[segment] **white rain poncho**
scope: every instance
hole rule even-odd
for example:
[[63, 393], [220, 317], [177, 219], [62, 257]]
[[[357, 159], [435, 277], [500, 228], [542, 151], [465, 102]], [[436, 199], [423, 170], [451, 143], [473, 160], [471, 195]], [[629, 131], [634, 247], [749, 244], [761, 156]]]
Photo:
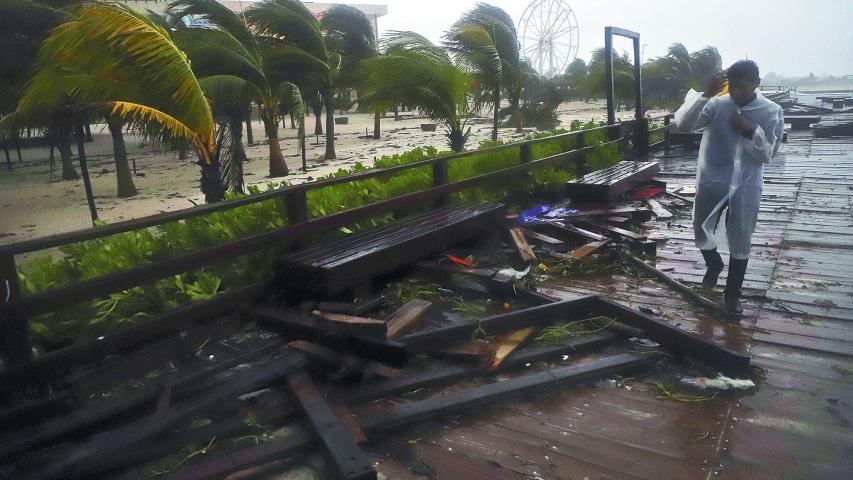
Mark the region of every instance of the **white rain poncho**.
[[[751, 239], [757, 219], [763, 183], [762, 166], [769, 162], [780, 148], [784, 129], [783, 113], [781, 107], [758, 93], [756, 99], [739, 109], [728, 94], [708, 99], [691, 89], [686, 96], [684, 103], [675, 114], [675, 121], [679, 131], [694, 131], [704, 129], [699, 150], [697, 174], [697, 192], [694, 205], [693, 217], [696, 245], [703, 250], [717, 248], [714, 232], [725, 233], [731, 257], [735, 259], [749, 259]], [[738, 110], [756, 129], [752, 139], [748, 139], [735, 130], [731, 123], [731, 118]], [[722, 212], [728, 206], [727, 218], [720, 219]]]

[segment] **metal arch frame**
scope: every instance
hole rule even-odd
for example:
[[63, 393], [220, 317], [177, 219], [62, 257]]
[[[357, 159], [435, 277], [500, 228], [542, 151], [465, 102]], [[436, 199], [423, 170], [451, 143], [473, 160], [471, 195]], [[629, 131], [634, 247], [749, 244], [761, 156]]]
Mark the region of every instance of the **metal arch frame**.
[[608, 125], [615, 125], [615, 94], [613, 72], [613, 47], [612, 40], [615, 35], [633, 39], [634, 63], [635, 91], [635, 119], [639, 120], [643, 118], [642, 105], [642, 87], [640, 53], [640, 34], [635, 32], [617, 27], [607, 26], [605, 29], [605, 78], [607, 93], [607, 107]]
[[[570, 42], [567, 46], [568, 48], [566, 56], [562, 61], [564, 63], [562, 71], [568, 66], [572, 59], [577, 58], [577, 53], [579, 49], [580, 34], [576, 16], [572, 7], [562, 0], [533, 0], [527, 6], [521, 16], [519, 24], [522, 39], [527, 38], [530, 25], [532, 18], [532, 8], [542, 6], [545, 1], [549, 1], [549, 7], [554, 5], [555, 1], [566, 7], [566, 12], [565, 17], [569, 20], [568, 31], [570, 38]], [[540, 29], [546, 25], [535, 24], [534, 26], [540, 28], [534, 31], [540, 37], [543, 33]], [[522, 55], [530, 60], [523, 47], [522, 49]], [[536, 71], [544, 75], [540, 68]], [[559, 68], [558, 68], [551, 73], [562, 70]], [[564, 28], [561, 23], [560, 28]], [[534, 32], [530, 32], [532, 36]]]

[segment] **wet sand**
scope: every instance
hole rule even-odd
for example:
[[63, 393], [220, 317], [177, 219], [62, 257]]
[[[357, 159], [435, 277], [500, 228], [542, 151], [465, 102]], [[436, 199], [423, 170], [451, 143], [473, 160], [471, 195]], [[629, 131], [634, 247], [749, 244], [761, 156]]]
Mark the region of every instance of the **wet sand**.
[[[396, 122], [391, 115], [381, 120], [381, 140], [361, 138], [373, 132], [373, 116], [368, 114], [348, 114], [349, 124], [335, 126], [337, 160], [326, 162], [322, 160], [325, 150], [324, 137], [309, 136], [307, 143], [308, 173], [302, 173], [295, 128], [280, 128], [281, 147], [292, 173], [286, 177], [269, 178], [268, 156], [269, 150], [262, 125], [256, 118], [252, 125], [255, 144], [246, 148], [248, 160], [244, 166], [245, 185], [265, 185], [271, 182], [302, 183], [344, 168], [349, 168], [358, 161], [371, 166], [374, 158], [410, 150], [416, 147], [434, 146], [440, 150], [448, 149], [441, 124], [435, 132], [422, 132], [419, 124], [432, 122], [405, 111]], [[136, 161], [136, 174], [133, 179], [139, 193], [132, 198], [117, 198], [111, 138], [104, 125], [92, 125], [93, 142], [85, 144], [99, 218], [108, 223], [191, 207], [195, 203], [204, 203], [199, 187], [199, 169], [193, 158], [178, 160], [176, 151], [166, 151], [151, 145], [143, 145], [138, 137], [126, 135], [128, 158]], [[23, 161], [19, 164], [15, 150], [11, 148], [12, 170], [0, 165], [0, 244], [91, 227], [91, 223], [82, 180], [60, 180], [61, 167], [57, 153], [56, 164], [51, 174], [47, 148], [26, 148], [21, 150]], [[559, 110], [561, 125], [567, 128], [572, 120], [602, 120], [606, 117], [604, 101], [565, 103]], [[485, 115], [469, 121], [472, 131], [468, 146], [474, 148], [491, 134], [490, 117]], [[523, 137], [512, 128], [501, 128], [498, 137], [506, 141], [516, 141]], [[314, 132], [314, 116], [306, 118], [306, 131]], [[621, 112], [621, 118], [629, 119], [632, 112]], [[75, 168], [79, 169], [75, 149]], [[535, 130], [525, 128], [525, 134]]]

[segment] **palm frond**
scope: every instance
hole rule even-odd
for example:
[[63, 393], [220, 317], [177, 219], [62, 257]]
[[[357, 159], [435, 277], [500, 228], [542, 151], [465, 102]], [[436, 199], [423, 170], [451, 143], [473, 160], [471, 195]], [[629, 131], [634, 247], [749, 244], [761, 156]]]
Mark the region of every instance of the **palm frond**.
[[[41, 98], [50, 98], [61, 102], [64, 97], [73, 105], [114, 102], [125, 102], [161, 112], [177, 122], [191, 131], [204, 160], [208, 161], [214, 145], [214, 125], [209, 105], [184, 53], [173, 43], [168, 31], [125, 6], [88, 3], [69, 9], [73, 19], [57, 27], [43, 43], [39, 55], [39, 60], [42, 70], [28, 87], [18, 109], [25, 111], [35, 106], [45, 106]], [[105, 88], [101, 81], [76, 82], [48, 81], [42, 77], [57, 73], [62, 77], [86, 73], [115, 80], [138, 88], [128, 88], [124, 92]], [[154, 114], [149, 120], [160, 118]]]

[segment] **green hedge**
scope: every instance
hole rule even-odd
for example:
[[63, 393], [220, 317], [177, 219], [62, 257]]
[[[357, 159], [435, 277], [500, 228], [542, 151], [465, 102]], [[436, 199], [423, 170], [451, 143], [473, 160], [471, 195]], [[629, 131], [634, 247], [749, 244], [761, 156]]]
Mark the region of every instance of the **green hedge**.
[[[31, 294], [185, 254], [287, 225], [284, 200], [273, 199], [190, 219], [60, 247], [57, 254], [42, 255], [21, 266], [19, 276], [23, 293]], [[85, 339], [91, 339], [140, 319], [211, 297], [225, 290], [270, 276], [271, 261], [281, 253], [272, 249], [244, 255], [233, 261], [182, 274], [113, 294], [108, 297], [37, 317], [31, 320], [35, 345], [41, 350], [47, 350]], [[315, 218], [428, 188], [432, 185], [432, 167], [426, 166], [403, 171], [389, 176], [330, 186], [308, 192], [309, 217]], [[454, 201], [515, 198], [523, 205], [532, 194], [558, 191], [573, 175], [571, 164], [557, 168], [537, 169], [513, 182], [503, 181], [453, 194]], [[454, 181], [516, 165], [519, 157], [518, 147], [503, 151], [475, 154], [449, 162], [449, 178]], [[448, 153], [427, 147], [377, 159], [372, 168], [385, 168], [431, 158]], [[534, 160], [570, 150], [574, 147], [574, 138], [569, 138], [535, 144], [532, 149]], [[620, 160], [618, 147], [601, 147], [586, 158], [591, 169], [603, 168]], [[344, 233], [372, 227], [393, 219], [392, 213], [341, 228]], [[370, 170], [360, 163], [349, 170], [341, 170], [317, 180], [347, 176]], [[587, 145], [604, 142], [604, 132], [592, 132], [587, 139]], [[542, 138], [568, 132], [558, 130], [551, 132], [538, 132], [525, 139]], [[573, 122], [571, 129], [592, 128], [597, 124]], [[260, 194], [261, 188], [250, 186], [248, 195]], [[271, 183], [266, 186], [268, 191], [288, 185]], [[500, 142], [482, 142], [480, 148], [504, 144]], [[246, 195], [230, 195], [230, 199]]]

